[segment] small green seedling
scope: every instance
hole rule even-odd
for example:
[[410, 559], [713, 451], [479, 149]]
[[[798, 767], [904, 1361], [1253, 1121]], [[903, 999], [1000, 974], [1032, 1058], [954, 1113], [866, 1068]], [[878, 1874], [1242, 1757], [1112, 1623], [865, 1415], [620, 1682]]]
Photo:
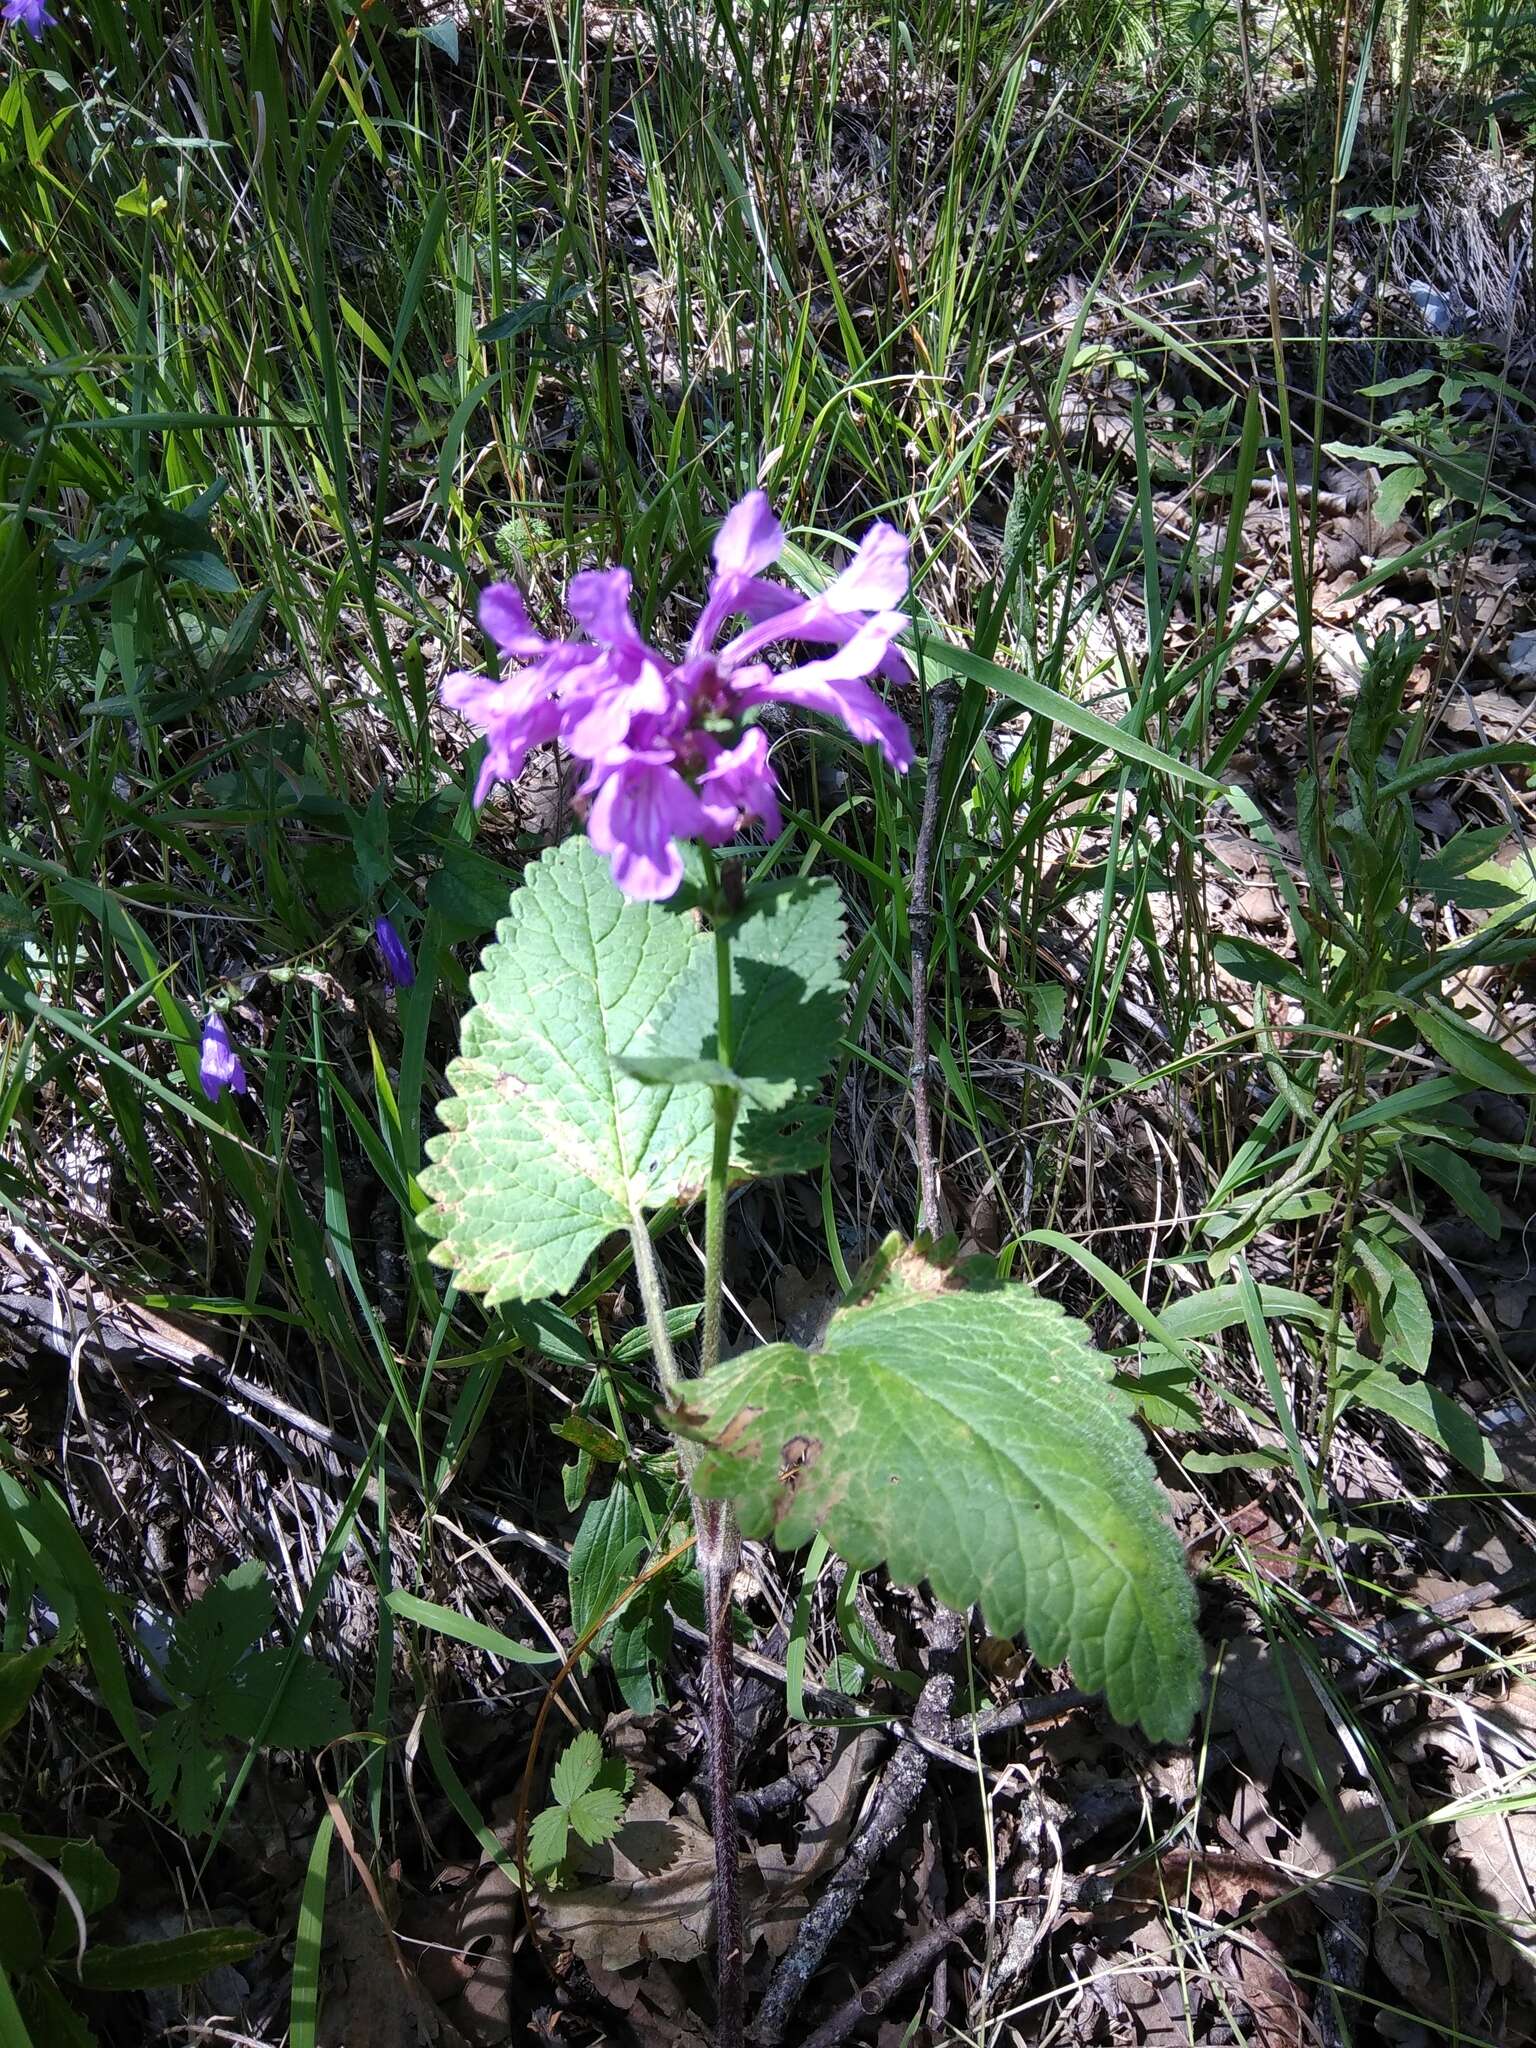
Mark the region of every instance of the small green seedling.
[[611, 1840], [622, 1825], [634, 1774], [620, 1758], [605, 1758], [599, 1736], [586, 1729], [562, 1752], [551, 1781], [551, 1804], [534, 1818], [528, 1834], [528, 1869], [535, 1879], [547, 1886], [557, 1886], [567, 1874], [566, 1867], [572, 1851], [572, 1838], [592, 1848]]

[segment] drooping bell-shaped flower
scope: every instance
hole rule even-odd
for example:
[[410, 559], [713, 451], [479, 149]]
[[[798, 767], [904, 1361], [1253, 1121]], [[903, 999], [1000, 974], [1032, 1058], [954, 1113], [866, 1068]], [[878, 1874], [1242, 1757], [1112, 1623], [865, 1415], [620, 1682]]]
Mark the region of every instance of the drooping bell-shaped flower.
[[56, 24], [56, 18], [48, 12], [46, 0], [5, 0], [0, 9], [0, 19], [9, 25], [25, 28], [34, 41], [40, 42], [46, 29]]
[[240, 1096], [247, 1092], [247, 1080], [241, 1059], [234, 1049], [223, 1015], [215, 1011], [209, 1013], [202, 1026], [199, 1073], [200, 1084], [207, 1099], [216, 1106], [227, 1088]]
[[393, 986], [398, 990], [411, 987], [415, 980], [415, 969], [411, 955], [397, 928], [388, 916], [380, 915], [375, 921], [375, 939]]

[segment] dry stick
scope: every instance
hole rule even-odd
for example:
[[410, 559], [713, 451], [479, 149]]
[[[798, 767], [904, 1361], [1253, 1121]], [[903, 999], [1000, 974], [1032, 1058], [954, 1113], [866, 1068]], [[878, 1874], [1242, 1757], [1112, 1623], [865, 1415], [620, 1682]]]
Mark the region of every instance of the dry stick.
[[939, 1175], [933, 1136], [933, 1120], [929, 1078], [929, 972], [934, 926], [933, 873], [939, 811], [949, 733], [959, 696], [959, 685], [945, 681], [934, 690], [932, 733], [920, 825], [914, 859], [908, 914], [910, 937], [912, 1004], [912, 1047], [910, 1068], [919, 1182], [919, 1227], [938, 1237], [943, 1231]]
[[881, 2013], [894, 1997], [918, 1980], [943, 1957], [947, 1950], [984, 1914], [987, 1904], [986, 1894], [977, 1894], [894, 1960], [836, 2010], [804, 2043], [804, 2048], [835, 2048], [858, 2026]]
[[[775, 1969], [751, 2032], [762, 2048], [777, 2048], [785, 2040], [789, 2021], [833, 1941], [848, 1920], [878, 1860], [902, 1830], [926, 1784], [929, 1758], [917, 1742], [903, 1739], [894, 1754], [870, 1816], [854, 1840], [845, 1859], [799, 1927], [793, 1943]], [[954, 1686], [954, 1663], [964, 1629], [959, 1617], [942, 1608], [936, 1611], [928, 1632], [934, 1666], [913, 1713], [918, 1730], [945, 1727]]]

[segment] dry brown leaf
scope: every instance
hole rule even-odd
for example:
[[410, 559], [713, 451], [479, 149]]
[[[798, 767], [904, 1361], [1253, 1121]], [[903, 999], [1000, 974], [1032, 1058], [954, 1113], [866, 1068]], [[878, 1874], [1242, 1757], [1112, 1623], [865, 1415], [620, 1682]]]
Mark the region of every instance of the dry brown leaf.
[[756, 1859], [768, 1895], [753, 1928], [775, 1956], [783, 1953], [806, 1909], [810, 1889], [834, 1868], [857, 1820], [884, 1741], [878, 1729], [842, 1730], [831, 1767], [807, 1799], [805, 1819], [791, 1852], [769, 1842], [758, 1849]]
[[1249, 1766], [1262, 1783], [1267, 1783], [1282, 1760], [1310, 1782], [1313, 1773], [1307, 1759], [1309, 1749], [1324, 1783], [1337, 1785], [1349, 1761], [1331, 1720], [1296, 1654], [1287, 1646], [1249, 1635], [1231, 1645], [1222, 1661], [1213, 1708], [1213, 1729], [1234, 1734]]
[[709, 1943], [713, 1916], [714, 1846], [710, 1833], [674, 1812], [668, 1799], [654, 1785], [642, 1784], [633, 1796], [624, 1823], [609, 1843], [582, 1852], [577, 1868], [585, 1882], [569, 1890], [552, 1892], [541, 1903], [549, 1930], [571, 1945], [586, 1964], [610, 1971], [621, 1971], [652, 1957], [686, 1962], [703, 1955]]
[[321, 2048], [464, 2048], [463, 2038], [401, 1964], [392, 1934], [364, 1893], [357, 1891], [330, 1908], [326, 1917], [327, 1960], [331, 1971], [322, 2004], [317, 2037]]
[[1299, 2048], [1308, 2033], [1304, 2001], [1277, 1945], [1262, 1928], [1247, 1927], [1224, 1945], [1224, 1960], [1250, 2012], [1256, 2040], [1266, 2048]]
[[1314, 1901], [1325, 1913], [1345, 1885], [1357, 1888], [1377, 1882], [1390, 1866], [1390, 1844], [1394, 1832], [1391, 1818], [1374, 1792], [1342, 1786], [1333, 1795], [1331, 1803], [1315, 1802], [1305, 1815], [1296, 1838], [1285, 1853], [1284, 1861], [1301, 1876], [1326, 1881], [1342, 1870], [1343, 1876], [1337, 1889], [1321, 1884]]
[[1441, 729], [1445, 733], [1479, 742], [1501, 742], [1516, 737], [1528, 737], [1532, 719], [1532, 706], [1498, 690], [1484, 690], [1464, 694], [1454, 693], [1441, 715]]

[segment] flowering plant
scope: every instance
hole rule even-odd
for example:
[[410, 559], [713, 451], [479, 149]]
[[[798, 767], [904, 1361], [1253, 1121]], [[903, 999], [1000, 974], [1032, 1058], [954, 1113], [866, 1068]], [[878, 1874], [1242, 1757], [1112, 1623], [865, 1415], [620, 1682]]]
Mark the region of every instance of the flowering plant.
[[[901, 771], [914, 759], [906, 729], [871, 680], [902, 677], [906, 542], [878, 524], [821, 593], [805, 599], [766, 578], [784, 538], [761, 492], [731, 510], [714, 543], [714, 574], [696, 627], [675, 661], [641, 638], [624, 570], [578, 575], [567, 598], [582, 637], [548, 641], [531, 626], [520, 593], [502, 583], [483, 594], [480, 619], [515, 673], [450, 676], [443, 695], [487, 736], [475, 797], [519, 773], [532, 747], [558, 739], [584, 766], [589, 844], [571, 839], [529, 866], [482, 961], [423, 1182], [433, 1259], [490, 1304], [535, 1301], [571, 1290], [603, 1238], [627, 1231], [662, 1405], [691, 1494], [709, 1627], [720, 2044], [741, 2041], [745, 1928], [737, 1892], [730, 1596], [742, 1534], [794, 1547], [818, 1530], [851, 1564], [927, 1581], [951, 1607], [979, 1606], [996, 1634], [1024, 1633], [1042, 1663], [1070, 1658], [1081, 1683], [1105, 1690], [1112, 1713], [1160, 1737], [1184, 1734], [1197, 1704], [1202, 1662], [1188, 1577], [1143, 1445], [1085, 1330], [1031, 1290], [923, 1241], [877, 1247], [813, 1353], [782, 1343], [723, 1359], [721, 1314], [728, 1193], [740, 1180], [818, 1164], [825, 1154], [816, 1100], [844, 1030], [843, 907], [835, 884], [815, 875], [770, 879], [716, 855], [746, 820], [780, 828], [761, 707], [778, 701], [834, 717]], [[705, 1295], [696, 1360], [674, 1345], [648, 1212], [696, 1198], [705, 1197]], [[679, 893], [686, 839], [699, 842], [700, 887]]]

